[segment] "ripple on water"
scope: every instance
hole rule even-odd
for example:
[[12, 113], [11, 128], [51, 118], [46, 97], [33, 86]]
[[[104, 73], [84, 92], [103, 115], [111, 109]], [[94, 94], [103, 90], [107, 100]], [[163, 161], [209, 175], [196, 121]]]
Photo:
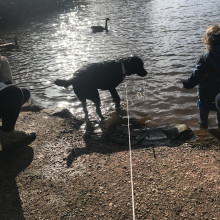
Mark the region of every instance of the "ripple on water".
[[[2, 54], [8, 56], [16, 83], [30, 88], [32, 95], [36, 102], [44, 107], [53, 107], [64, 105], [72, 111], [77, 113], [77, 117], [83, 117], [82, 108], [71, 89], [58, 88], [53, 83], [56, 78], [70, 78], [76, 70], [85, 64], [128, 56], [132, 54], [136, 54], [142, 57], [149, 75], [143, 79], [135, 76], [127, 78], [129, 106], [130, 111], [140, 112], [141, 117], [150, 119], [150, 125], [172, 122], [179, 123], [183, 122], [193, 126], [198, 119], [198, 111], [196, 107], [196, 89], [188, 91], [181, 91], [181, 81], [189, 76], [193, 69], [198, 58], [204, 51], [202, 43], [202, 37], [207, 26], [219, 20], [220, 1], [216, 0], [207, 1], [203, 0], [182, 1], [176, 0], [172, 1], [164, 0], [132, 1], [100, 0], [98, 4], [95, 0], [88, 1], [77, 1], [74, 7], [68, 10], [37, 17], [27, 18], [24, 24], [15, 29], [1, 30], [1, 38], [7, 40], [17, 35], [20, 41], [21, 51]], [[101, 91], [102, 111], [110, 115], [114, 110], [110, 93]], [[90, 25], [103, 24], [106, 17], [110, 17], [109, 32], [95, 34], [91, 32]], [[119, 85], [118, 90], [122, 100], [122, 106], [125, 106], [125, 96], [124, 85]], [[94, 107], [89, 102], [89, 108]]]

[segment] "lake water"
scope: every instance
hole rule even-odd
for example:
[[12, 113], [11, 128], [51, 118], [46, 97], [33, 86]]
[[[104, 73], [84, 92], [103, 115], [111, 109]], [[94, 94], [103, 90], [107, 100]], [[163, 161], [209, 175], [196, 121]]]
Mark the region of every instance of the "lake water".
[[[28, 18], [21, 24], [0, 31], [0, 38], [5, 41], [11, 40], [15, 35], [19, 37], [21, 52], [13, 51], [1, 54], [7, 56], [10, 62], [16, 83], [22, 87], [28, 87], [31, 91], [32, 97], [36, 103], [44, 107], [67, 107], [75, 116], [84, 118], [81, 105], [74, 94], [71, 87], [65, 89], [55, 86], [52, 82], [57, 78], [70, 78], [75, 70], [88, 63], [121, 58], [134, 54], [139, 56], [143, 59], [146, 69], [149, 73], [144, 79], [136, 76], [127, 77], [125, 81], [127, 85], [130, 115], [150, 126], [169, 123], [184, 123], [196, 129], [198, 123], [198, 111], [196, 106], [197, 96], [196, 89], [181, 91], [182, 80], [187, 78], [192, 72], [197, 60], [203, 53], [205, 48], [202, 43], [203, 34], [209, 25], [220, 21], [220, 0], [190, 0], [119, 0], [79, 0], [75, 5], [67, 10]], [[114, 117], [114, 106], [108, 91], [100, 91], [102, 103], [102, 111], [106, 117]], [[109, 32], [92, 34], [90, 26], [99, 24], [104, 25], [106, 17], [110, 18], [109, 27]], [[122, 100], [122, 108], [126, 109], [125, 85], [123, 82], [117, 89]], [[89, 102], [88, 107], [92, 119], [97, 119], [93, 105]], [[215, 114], [211, 116], [211, 126], [215, 126]]]

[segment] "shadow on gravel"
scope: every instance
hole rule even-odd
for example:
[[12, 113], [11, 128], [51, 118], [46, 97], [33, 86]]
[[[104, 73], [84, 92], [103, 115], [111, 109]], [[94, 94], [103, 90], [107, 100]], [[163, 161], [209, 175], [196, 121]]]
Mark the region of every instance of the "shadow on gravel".
[[16, 182], [16, 178], [18, 174], [27, 168], [32, 162], [34, 153], [32, 148], [28, 146], [24, 146], [16, 148], [17, 149], [12, 148], [5, 150], [0, 151], [0, 211], [0, 219], [11, 219], [22, 220], [24, 219], [22, 207], [22, 202], [19, 195], [18, 188]]
[[[83, 140], [84, 138], [85, 145], [82, 147], [73, 148], [67, 158], [67, 167], [70, 167], [74, 160], [78, 157], [84, 154], [90, 154], [95, 153], [108, 154], [116, 152], [125, 151], [129, 150], [129, 140], [128, 123], [128, 119], [124, 111], [120, 111], [110, 119], [102, 123], [95, 121], [90, 121], [86, 123], [83, 131], [84, 133]], [[175, 147], [180, 145], [194, 137], [192, 130], [184, 125], [165, 125], [157, 127], [149, 128], [144, 124], [134, 118], [129, 118], [130, 140], [132, 149], [145, 148], [152, 148], [153, 152], [154, 158], [156, 158], [154, 148], [160, 146], [164, 146]]]

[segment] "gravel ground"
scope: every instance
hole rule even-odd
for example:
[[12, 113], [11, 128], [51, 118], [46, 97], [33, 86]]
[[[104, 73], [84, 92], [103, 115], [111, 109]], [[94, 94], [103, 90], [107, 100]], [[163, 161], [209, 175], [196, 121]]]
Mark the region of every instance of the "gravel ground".
[[[129, 154], [128, 145], [114, 142], [101, 133], [95, 134], [92, 130], [93, 124], [82, 129], [83, 121], [76, 119], [64, 111], [59, 114], [54, 114], [50, 110], [42, 111], [26, 111], [22, 112], [17, 123], [17, 130], [22, 130], [28, 132], [34, 131], [37, 135], [36, 140], [29, 145], [0, 152], [0, 219], [24, 219], [28, 220], [41, 219], [78, 219], [132, 219], [132, 207]], [[150, 146], [141, 145], [132, 150], [134, 193], [135, 213], [136, 219], [209, 219], [220, 219], [220, 131], [216, 130], [201, 131], [195, 131], [196, 138], [180, 145], [166, 146], [162, 141]]]

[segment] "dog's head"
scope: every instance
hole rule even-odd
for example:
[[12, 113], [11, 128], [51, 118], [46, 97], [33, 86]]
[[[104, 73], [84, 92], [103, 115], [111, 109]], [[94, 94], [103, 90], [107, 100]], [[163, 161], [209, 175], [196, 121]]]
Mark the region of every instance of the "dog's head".
[[136, 56], [131, 56], [133, 57], [129, 57], [124, 60], [126, 72], [126, 75], [138, 74], [136, 75], [143, 77], [147, 75], [148, 73], [144, 68], [144, 64], [142, 60], [140, 60], [142, 59]]

